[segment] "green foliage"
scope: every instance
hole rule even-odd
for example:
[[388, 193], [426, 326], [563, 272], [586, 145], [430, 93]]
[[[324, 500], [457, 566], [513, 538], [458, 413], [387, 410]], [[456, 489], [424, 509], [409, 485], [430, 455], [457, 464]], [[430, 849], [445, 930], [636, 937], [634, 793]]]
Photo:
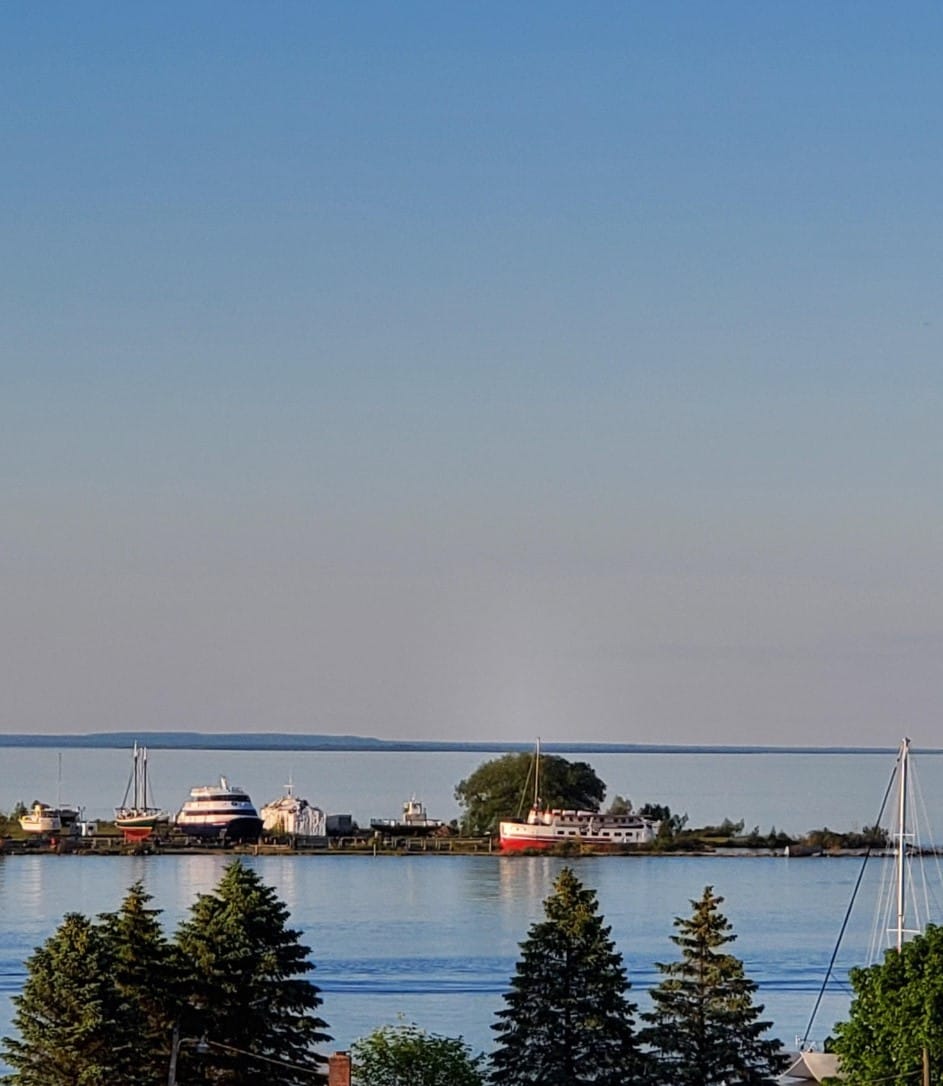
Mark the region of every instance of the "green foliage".
[[168, 1057], [168, 1040], [173, 1026], [175, 978], [171, 963], [170, 949], [158, 920], [159, 911], [148, 908], [150, 897], [138, 881], [130, 889], [117, 913], [100, 916], [100, 928], [108, 957], [110, 982], [120, 1007], [120, 1032], [114, 1038], [111, 1051], [111, 1063], [116, 1081], [133, 1082], [138, 1086], [161, 1086], [166, 1081]]
[[502, 1008], [493, 1027], [497, 1035], [490, 1077], [493, 1086], [627, 1086], [645, 1081], [645, 1065], [635, 1042], [634, 1023], [635, 1005], [628, 1001], [629, 982], [622, 962], [598, 913], [595, 892], [583, 888], [569, 868], [564, 868], [555, 882], [554, 891], [544, 904], [546, 919], [531, 926]]
[[[293, 1086], [314, 1081], [313, 1071], [321, 1070], [322, 1060], [312, 1047], [330, 1039], [323, 1031], [326, 1024], [316, 1013], [321, 1003], [319, 989], [303, 976], [314, 967], [308, 959], [309, 948], [299, 942], [300, 933], [287, 927], [288, 911], [271, 887], [266, 886], [255, 872], [237, 861], [228, 866], [214, 893], [200, 895], [177, 935], [178, 964], [188, 999], [180, 1022], [184, 1035], [206, 1038], [212, 1051], [204, 1055], [191, 1048], [180, 1051], [180, 1081], [247, 1086], [264, 1083], [268, 1086]], [[274, 1061], [295, 1066], [278, 1066]]]
[[[472, 834], [495, 833], [499, 820], [515, 816], [532, 801], [534, 757], [527, 753], [511, 753], [484, 763], [455, 787], [455, 798], [464, 811], [463, 831]], [[586, 762], [571, 762], [557, 755], [540, 755], [540, 800], [544, 806], [598, 811], [605, 795], [605, 785]]]
[[14, 997], [17, 1038], [4, 1037], [1, 1052], [13, 1071], [4, 1081], [13, 1086], [161, 1086], [167, 1081], [173, 1035], [206, 1039], [208, 1051], [200, 1054], [189, 1042], [179, 1047], [179, 1082], [242, 1086], [292, 1086], [324, 1080], [323, 1062], [312, 1046], [328, 1040], [316, 1011], [321, 1002], [318, 990], [304, 975], [312, 968], [297, 933], [287, 927], [287, 908], [256, 874], [236, 862], [226, 870], [214, 893], [200, 896], [172, 945], [165, 940], [157, 916], [140, 884], [133, 885], [117, 913], [102, 915], [96, 925], [78, 914], [68, 914], [56, 932], [27, 962], [27, 978], [21, 995]]
[[2, 1044], [3, 1058], [15, 1071], [3, 1080], [16, 1086], [110, 1086], [120, 1080], [114, 1076], [112, 1049], [115, 1039], [125, 1037], [119, 1019], [118, 999], [109, 979], [109, 959], [102, 932], [86, 918], [75, 913], [67, 915], [55, 933], [27, 959], [27, 977], [22, 993], [14, 997], [14, 1022], [19, 1038], [4, 1037]]
[[640, 1034], [657, 1061], [659, 1081], [670, 1086], [705, 1086], [723, 1082], [753, 1085], [773, 1083], [784, 1066], [780, 1041], [762, 1037], [771, 1024], [758, 1019], [764, 1008], [753, 1003], [756, 984], [745, 977], [742, 962], [722, 949], [736, 938], [727, 919], [718, 910], [724, 899], [715, 895], [708, 885], [699, 901], [691, 901], [694, 911], [691, 919], [676, 918], [674, 923], [679, 932], [672, 940], [681, 950], [681, 961], [656, 964], [664, 979], [651, 991], [653, 1010], [642, 1017], [650, 1025]]
[[427, 1033], [413, 1023], [397, 1026], [382, 1026], [352, 1045], [352, 1061], [354, 1086], [481, 1086], [484, 1082], [482, 1070], [483, 1056], [473, 1056], [469, 1047], [461, 1038], [443, 1037]]
[[848, 1020], [835, 1026], [832, 1048], [839, 1055], [843, 1082], [852, 1086], [869, 1082], [919, 1082], [922, 1065], [922, 1049], [927, 1048], [933, 1083], [938, 1086], [943, 1079], [943, 927], [928, 925], [925, 932], [905, 944], [899, 952], [888, 950], [882, 963], [850, 971], [850, 978], [854, 994]]

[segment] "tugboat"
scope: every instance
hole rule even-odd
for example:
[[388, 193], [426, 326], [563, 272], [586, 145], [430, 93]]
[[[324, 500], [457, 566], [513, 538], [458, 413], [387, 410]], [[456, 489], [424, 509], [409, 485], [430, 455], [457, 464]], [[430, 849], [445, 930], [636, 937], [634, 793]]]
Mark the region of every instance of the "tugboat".
[[392, 835], [414, 835], [433, 834], [445, 828], [445, 823], [441, 820], [429, 818], [421, 801], [413, 797], [403, 804], [403, 813], [400, 819], [370, 819], [370, 829], [380, 833]]
[[227, 842], [257, 841], [262, 831], [262, 822], [248, 794], [241, 788], [230, 785], [226, 777], [221, 775], [218, 785], [198, 786], [192, 788], [186, 801], [176, 816], [175, 824], [185, 835], [206, 840], [217, 840]]

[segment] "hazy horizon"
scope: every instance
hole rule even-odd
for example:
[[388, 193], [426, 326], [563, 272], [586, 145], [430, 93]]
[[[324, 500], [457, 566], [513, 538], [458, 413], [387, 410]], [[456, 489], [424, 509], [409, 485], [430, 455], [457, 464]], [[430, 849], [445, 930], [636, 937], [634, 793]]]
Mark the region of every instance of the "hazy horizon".
[[71, 5], [55, 2], [0, 10], [2, 289], [0, 293], [0, 631], [0, 731], [40, 734], [135, 730], [319, 732], [399, 739], [894, 746], [901, 734], [932, 747], [943, 690], [940, 253], [943, 180], [941, 10], [937, 5], [688, 3], [494, 4]]

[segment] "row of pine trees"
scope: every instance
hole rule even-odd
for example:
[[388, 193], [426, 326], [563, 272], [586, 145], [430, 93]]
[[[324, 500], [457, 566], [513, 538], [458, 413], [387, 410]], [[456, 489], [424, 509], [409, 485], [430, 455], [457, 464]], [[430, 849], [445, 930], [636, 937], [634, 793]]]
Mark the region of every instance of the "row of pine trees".
[[570, 868], [563, 868], [545, 905], [545, 918], [530, 929], [495, 1028], [498, 1043], [491, 1057], [491, 1082], [496, 1086], [701, 1086], [720, 1084], [772, 1084], [785, 1065], [780, 1042], [766, 1036], [771, 1023], [760, 1020], [764, 1007], [754, 1004], [755, 983], [745, 976], [742, 962], [724, 949], [736, 937], [719, 908], [723, 900], [707, 886], [688, 919], [676, 918], [673, 940], [680, 949], [680, 960], [656, 964], [664, 979], [650, 991], [652, 1009], [641, 1016], [641, 1028], [637, 1028], [637, 1005], [629, 1000], [630, 985], [623, 962], [598, 911], [595, 892], [582, 886]]
[[[3, 1059], [14, 1070], [4, 1081], [16, 1086], [164, 1086], [171, 1061], [177, 1083], [225, 1086], [299, 1086], [325, 1080], [325, 1061], [319, 1049], [329, 1041], [318, 987], [306, 976], [313, 967], [299, 932], [290, 929], [287, 908], [250, 868], [238, 862], [229, 865], [213, 893], [199, 895], [186, 922], [168, 939], [141, 883], [133, 885], [118, 911], [93, 920], [71, 913], [28, 961], [25, 988], [14, 1000], [17, 1036], [3, 1039]], [[508, 1086], [691, 1086], [773, 1083], [783, 1064], [780, 1042], [766, 1036], [769, 1027], [754, 999], [756, 987], [727, 947], [735, 937], [710, 886], [693, 905], [692, 917], [675, 920], [678, 961], [657, 964], [663, 980], [651, 990], [651, 1010], [639, 1016], [622, 959], [599, 912], [595, 892], [582, 886], [571, 869], [563, 868], [544, 906], [544, 918], [530, 928], [494, 1026], [496, 1046], [488, 1058], [461, 1058], [463, 1048], [420, 1043], [422, 1036], [406, 1031], [413, 1062], [366, 1060], [354, 1086], [454, 1086], [458, 1081]], [[423, 1059], [444, 1049], [452, 1062]], [[360, 1049], [375, 1058], [377, 1047]]]

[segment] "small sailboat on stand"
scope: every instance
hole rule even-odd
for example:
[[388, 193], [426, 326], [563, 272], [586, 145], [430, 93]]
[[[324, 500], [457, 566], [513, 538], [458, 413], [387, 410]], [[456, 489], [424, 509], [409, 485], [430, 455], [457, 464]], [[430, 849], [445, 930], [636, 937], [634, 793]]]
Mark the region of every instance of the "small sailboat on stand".
[[148, 773], [148, 753], [146, 747], [140, 746], [135, 742], [132, 753], [132, 769], [121, 806], [115, 808], [115, 824], [123, 833], [126, 841], [141, 841], [150, 836], [159, 826], [169, 824], [170, 813], [150, 804]]
[[80, 810], [72, 806], [64, 806], [61, 801], [62, 757], [61, 752], [57, 757], [57, 789], [55, 806], [35, 800], [32, 807], [19, 818], [20, 827], [26, 833], [33, 835], [57, 835], [63, 832], [72, 833], [80, 816]]

